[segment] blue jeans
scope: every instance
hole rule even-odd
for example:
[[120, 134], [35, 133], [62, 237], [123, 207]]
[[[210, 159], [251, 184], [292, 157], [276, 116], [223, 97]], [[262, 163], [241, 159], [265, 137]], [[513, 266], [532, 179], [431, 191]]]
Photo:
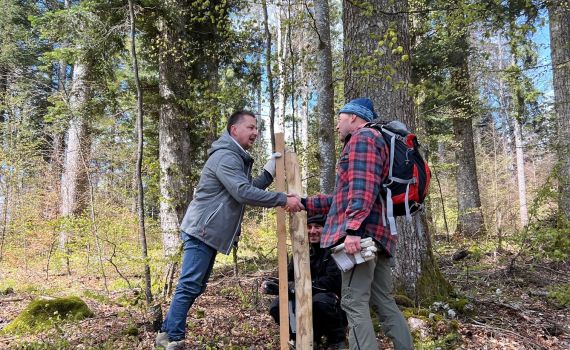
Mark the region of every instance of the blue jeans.
[[213, 267], [217, 251], [196, 238], [190, 236], [184, 235], [187, 239], [184, 243], [184, 253], [179, 280], [169, 310], [160, 330], [167, 333], [170, 341], [177, 341], [185, 338], [186, 322], [188, 312], [197, 297], [203, 293], [205, 289]]

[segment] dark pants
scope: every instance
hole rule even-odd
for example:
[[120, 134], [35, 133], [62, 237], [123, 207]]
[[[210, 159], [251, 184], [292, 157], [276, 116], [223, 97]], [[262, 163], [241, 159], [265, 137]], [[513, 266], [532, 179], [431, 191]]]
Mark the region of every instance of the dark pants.
[[[346, 317], [340, 306], [338, 297], [332, 292], [313, 294], [313, 332], [315, 341], [319, 343], [322, 336], [325, 335], [329, 344], [342, 342], [345, 338]], [[270, 304], [269, 313], [279, 325], [279, 299], [275, 298]]]

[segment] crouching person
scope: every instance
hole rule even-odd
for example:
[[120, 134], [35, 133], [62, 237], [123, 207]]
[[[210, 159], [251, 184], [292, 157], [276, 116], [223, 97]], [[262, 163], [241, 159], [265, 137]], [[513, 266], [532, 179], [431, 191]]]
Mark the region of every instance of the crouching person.
[[[307, 223], [310, 247], [310, 268], [312, 284], [313, 314], [313, 331], [315, 343], [320, 346], [324, 335], [329, 349], [343, 349], [345, 341], [345, 329], [347, 324], [346, 317], [340, 306], [341, 278], [340, 271], [332, 258], [329, 249], [320, 248], [321, 235], [326, 216], [316, 215], [308, 218]], [[262, 286], [262, 291], [267, 294], [278, 294], [278, 285], [273, 281], [265, 281]], [[279, 324], [279, 299], [275, 298], [270, 305], [269, 312], [275, 321]], [[294, 267], [292, 260], [288, 267], [289, 292], [294, 293]], [[290, 326], [290, 339], [295, 341], [295, 334]], [[290, 301], [294, 302], [294, 294], [290, 295]], [[289, 314], [290, 319], [296, 315]], [[291, 306], [290, 311], [295, 309]]]

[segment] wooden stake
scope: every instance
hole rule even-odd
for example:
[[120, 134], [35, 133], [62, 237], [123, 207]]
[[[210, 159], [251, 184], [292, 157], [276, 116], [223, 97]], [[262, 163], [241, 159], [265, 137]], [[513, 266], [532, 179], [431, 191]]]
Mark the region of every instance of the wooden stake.
[[[312, 287], [310, 271], [309, 248], [306, 212], [302, 211], [297, 213], [290, 214], [290, 230], [293, 249], [294, 274], [295, 278], [296, 332], [296, 349], [313, 349], [312, 295]], [[298, 165], [296, 154], [287, 152], [285, 156], [285, 164], [288, 188], [288, 192], [293, 193], [301, 194], [303, 190], [299, 166]]]
[[[288, 341], [289, 337], [288, 297], [287, 262], [286, 229], [286, 214], [283, 208], [277, 206], [277, 210], [278, 259], [279, 296], [280, 345], [280, 350], [285, 350], [289, 349]], [[276, 159], [276, 190], [280, 192], [286, 192], [285, 177], [285, 162], [284, 139], [283, 133], [275, 133], [276, 152], [280, 152], [283, 156]]]

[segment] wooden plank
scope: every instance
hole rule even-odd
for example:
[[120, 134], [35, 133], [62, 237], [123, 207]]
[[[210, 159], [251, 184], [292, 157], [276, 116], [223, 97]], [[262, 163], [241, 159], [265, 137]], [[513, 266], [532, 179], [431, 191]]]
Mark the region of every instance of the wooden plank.
[[[277, 216], [278, 256], [279, 297], [280, 344], [280, 349], [285, 350], [289, 349], [288, 341], [289, 337], [288, 299], [287, 267], [286, 222], [286, 213], [283, 208], [277, 207], [276, 212]], [[283, 133], [275, 133], [276, 152], [280, 152], [283, 156], [276, 159], [276, 178], [275, 180], [276, 190], [280, 192], [286, 192], [285, 175], [285, 162], [284, 137]]]
[[[296, 349], [313, 349], [312, 295], [312, 288], [310, 270], [309, 245], [308, 239], [306, 211], [290, 214], [290, 227], [293, 255], [295, 283], [296, 321]], [[303, 190], [302, 185], [301, 176], [296, 154], [288, 151], [285, 156], [285, 165], [288, 188], [288, 192], [301, 194]]]

